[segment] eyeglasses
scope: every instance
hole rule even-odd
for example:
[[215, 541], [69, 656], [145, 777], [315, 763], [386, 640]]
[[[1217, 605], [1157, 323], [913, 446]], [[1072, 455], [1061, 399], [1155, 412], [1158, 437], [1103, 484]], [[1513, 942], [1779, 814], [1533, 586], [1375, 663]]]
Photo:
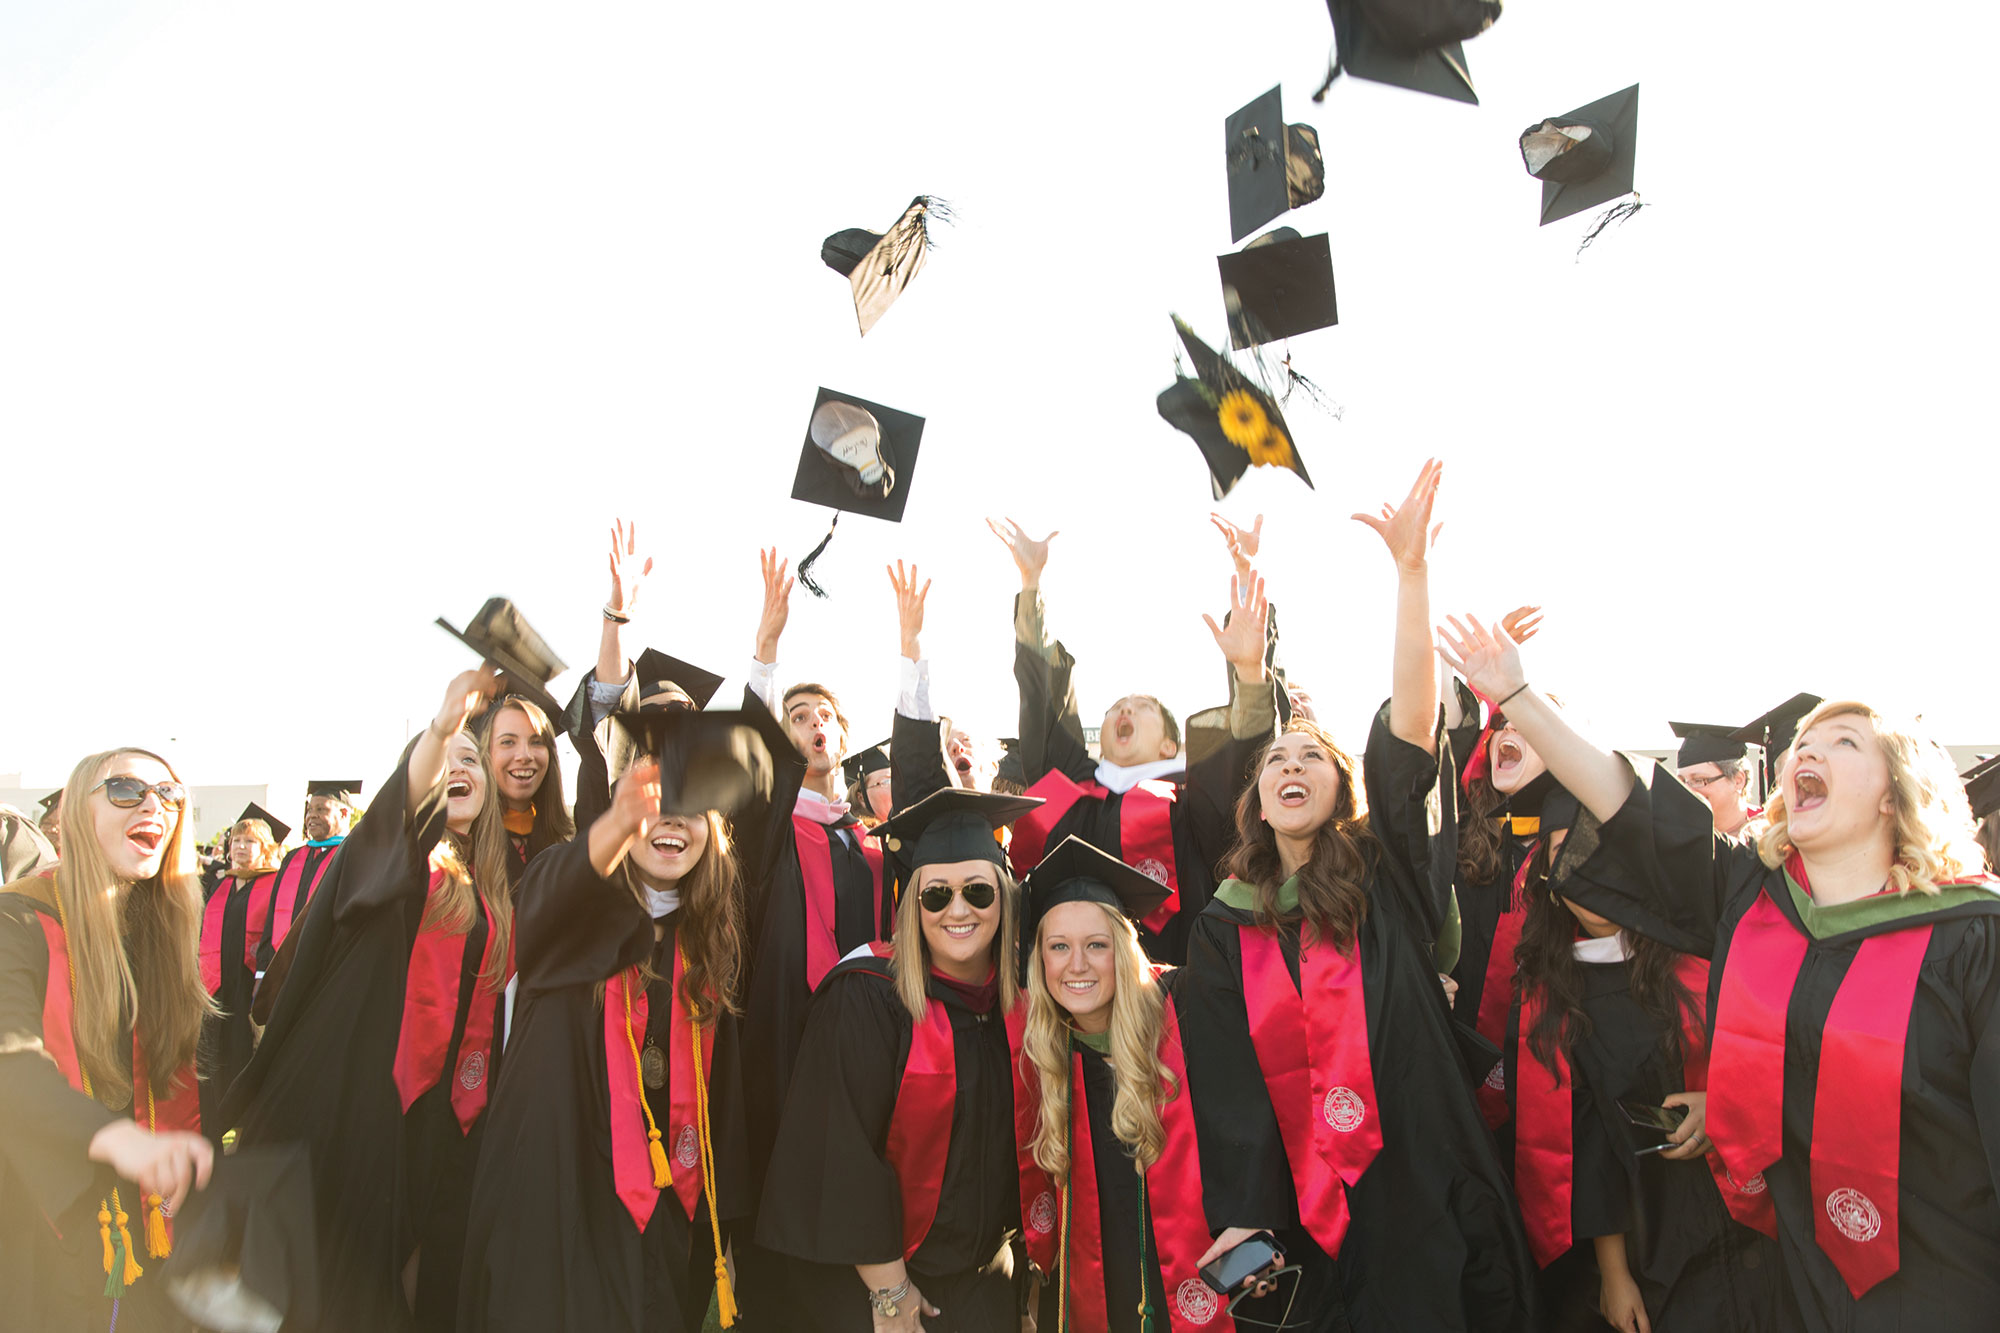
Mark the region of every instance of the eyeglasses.
[[975, 881], [961, 886], [933, 885], [924, 888], [920, 894], [920, 904], [925, 911], [939, 915], [949, 908], [955, 896], [962, 896], [969, 907], [979, 911], [990, 907], [997, 897], [997, 886], [983, 881]]
[[1684, 785], [1697, 789], [1701, 789], [1725, 780], [1732, 775], [1724, 773], [1719, 773], [1708, 776], [1698, 776], [1690, 774], [1679, 774], [1680, 779]]
[[176, 781], [148, 784], [138, 777], [126, 775], [109, 777], [101, 781], [92, 790], [103, 789], [111, 805], [120, 808], [133, 808], [142, 804], [148, 792], [157, 795], [162, 806], [177, 810], [185, 804], [187, 788], [181, 783]]

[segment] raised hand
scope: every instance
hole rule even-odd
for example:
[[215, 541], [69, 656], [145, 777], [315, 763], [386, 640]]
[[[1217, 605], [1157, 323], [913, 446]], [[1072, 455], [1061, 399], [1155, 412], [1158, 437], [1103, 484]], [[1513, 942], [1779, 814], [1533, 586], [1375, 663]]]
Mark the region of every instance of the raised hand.
[[763, 607], [757, 631], [755, 655], [757, 660], [768, 664], [775, 661], [778, 644], [789, 617], [789, 597], [795, 580], [787, 577], [789, 561], [780, 559], [775, 548], [759, 550], [764, 587]]
[[986, 520], [988, 528], [1007, 546], [1022, 577], [1023, 590], [1037, 587], [1049, 556], [1049, 542], [1060, 533], [1052, 531], [1040, 540], [1034, 539], [1012, 519], [1004, 520], [1005, 526], [990, 518]]
[[1251, 529], [1246, 530], [1234, 524], [1218, 513], [1211, 512], [1210, 519], [1225, 540], [1238, 577], [1247, 578], [1251, 572], [1254, 561], [1260, 550], [1263, 515], [1256, 515]]
[[1524, 644], [1537, 633], [1542, 619], [1541, 608], [1537, 606], [1522, 606], [1508, 613], [1501, 621], [1501, 629], [1517, 644]]
[[1452, 629], [1438, 627], [1440, 657], [1470, 685], [1499, 707], [1527, 684], [1518, 646], [1511, 638], [1489, 629], [1469, 613], [1462, 624], [1457, 617], [1447, 617]]
[[1247, 579], [1231, 578], [1231, 609], [1227, 625], [1218, 625], [1214, 618], [1204, 613], [1203, 618], [1214, 637], [1218, 647], [1243, 683], [1252, 684], [1264, 679], [1268, 609], [1264, 581], [1253, 573]]
[[613, 796], [609, 814], [621, 832], [633, 837], [644, 837], [659, 817], [661, 790], [658, 763], [648, 759], [635, 762], [621, 777]]
[[636, 557], [636, 523], [628, 525], [623, 519], [615, 521], [609, 558], [611, 585], [605, 607], [607, 611], [629, 616], [638, 596], [640, 586], [653, 567], [652, 557]]
[[1431, 523], [1431, 514], [1442, 472], [1442, 464], [1434, 459], [1427, 459], [1409, 493], [1400, 506], [1382, 505], [1380, 518], [1356, 512], [1351, 518], [1368, 526], [1381, 536], [1401, 571], [1421, 574], [1427, 567], [1427, 554], [1443, 525]]
[[932, 580], [925, 579], [921, 587], [917, 588], [918, 568], [913, 562], [905, 575], [904, 563], [899, 559], [893, 567], [885, 567], [896, 595], [902, 656], [914, 660], [921, 658], [920, 636], [924, 620], [925, 604]]
[[460, 673], [448, 684], [441, 706], [432, 723], [432, 729], [440, 741], [459, 732], [473, 715], [499, 692], [502, 677], [488, 665], [483, 663], [477, 667]]

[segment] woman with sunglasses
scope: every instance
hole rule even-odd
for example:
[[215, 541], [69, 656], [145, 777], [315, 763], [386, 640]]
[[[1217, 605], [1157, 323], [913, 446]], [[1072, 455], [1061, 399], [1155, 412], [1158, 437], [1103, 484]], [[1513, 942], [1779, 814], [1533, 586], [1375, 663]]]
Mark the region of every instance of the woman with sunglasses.
[[141, 1330], [185, 1327], [166, 1301], [154, 1268], [171, 1246], [171, 1217], [192, 1189], [206, 1186], [214, 1154], [200, 1132], [195, 1058], [203, 1020], [212, 1008], [197, 965], [200, 900], [186, 790], [166, 760], [143, 750], [123, 749], [86, 757], [69, 776], [62, 806], [66, 855], [58, 866], [0, 889], [0, 1286], [9, 1326], [62, 1331], [121, 1326]]
[[1276, 1232], [1291, 1262], [1306, 1267], [1297, 1307], [1320, 1328], [1517, 1330], [1532, 1327], [1534, 1271], [1502, 1165], [1470, 1094], [1432, 952], [1449, 907], [1449, 877], [1433, 873], [1428, 829], [1440, 779], [1437, 688], [1428, 621], [1427, 562], [1439, 466], [1428, 461], [1405, 501], [1377, 518], [1356, 515], [1383, 537], [1399, 573], [1392, 698], [1373, 720], [1365, 754], [1366, 817], [1356, 796], [1354, 763], [1318, 726], [1298, 719], [1259, 756], [1255, 782], [1236, 805], [1237, 841], [1222, 867], [1229, 877], [1192, 929], [1189, 960], [1176, 990], [1202, 1157], [1207, 1219], [1220, 1232], [1200, 1263], [1219, 1259], [1261, 1229]]
[[887, 851], [909, 869], [896, 910], [893, 944], [858, 948], [829, 973], [814, 997], [758, 1210], [758, 1246], [778, 1259], [772, 1283], [790, 1304], [773, 1326], [836, 1333], [1014, 1333], [1020, 1324], [1007, 1237], [1019, 1224], [1012, 1079], [1004, 1019], [1016, 1001], [1017, 892], [994, 831], [1041, 802], [950, 788], [938, 791], [877, 827]]

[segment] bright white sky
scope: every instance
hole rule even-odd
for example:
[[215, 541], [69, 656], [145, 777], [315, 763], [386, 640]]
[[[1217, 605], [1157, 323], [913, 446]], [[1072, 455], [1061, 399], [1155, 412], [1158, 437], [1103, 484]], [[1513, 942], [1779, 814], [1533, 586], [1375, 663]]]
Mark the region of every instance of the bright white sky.
[[[467, 655], [430, 623], [509, 594], [571, 663], [560, 698], [594, 659], [609, 520], [629, 515], [661, 563], [631, 637], [741, 676], [758, 607], [757, 544], [803, 555], [827, 519], [787, 494], [816, 387], [825, 384], [929, 418], [906, 522], [846, 521], [822, 567], [833, 601], [796, 597], [784, 673], [833, 683], [866, 741], [889, 730], [896, 634], [883, 560], [914, 556], [936, 580], [927, 635], [939, 704], [989, 734], [1014, 730], [1008, 623], [1013, 568], [979, 520], [996, 512], [1063, 531], [1047, 584], [1053, 626], [1081, 660], [1086, 720], [1128, 688], [1157, 691], [1185, 712], [1220, 700], [1223, 670], [1198, 613], [1220, 610], [1229, 577], [1197, 451], [1153, 410], [1174, 365], [1169, 310], [1224, 338], [1215, 256], [1229, 248], [1221, 141], [1224, 115], [1281, 80], [1288, 117], [1318, 126], [1328, 161], [1326, 198], [1284, 221], [1332, 237], [1342, 324], [1292, 341], [1296, 363], [1346, 408], [1339, 423], [1294, 400], [1288, 417], [1320, 489], [1260, 470], [1224, 506], [1242, 522], [1261, 510], [1291, 668], [1349, 737], [1388, 685], [1391, 573], [1376, 539], [1346, 515], [1402, 493], [1427, 453], [1447, 459], [1436, 602], [1494, 614], [1525, 600], [1548, 608], [1529, 668], [1621, 745], [1661, 744], [1667, 716], [1743, 721], [1802, 687], [1922, 713], [1954, 743], [2000, 735], [1984, 676], [2000, 650], [1979, 565], [2000, 477], [1992, 421], [1992, 102], [1949, 52], [1993, 49], [1995, 11], [1955, 5], [1944, 46], [1923, 55], [1872, 6], [1733, 6], [1722, 24], [1664, 4], [1522, 3], [1468, 49], [1480, 108], [1345, 79], [1315, 108], [1330, 27], [1317, 0], [939, 5], [873, 13], [815, 3], [627, 6], [191, 0], [13, 0], [0, 13], [0, 437], [5, 444], [11, 649], [0, 667], [0, 769], [53, 785], [83, 752], [121, 742], [162, 746], [193, 782], [294, 784], [309, 773], [379, 777]], [[1642, 82], [1638, 180], [1649, 208], [1573, 263], [1584, 217], [1544, 228], [1513, 142], [1522, 126]], [[959, 208], [924, 274], [864, 343], [820, 239], [845, 226], [885, 227], [922, 191]]]

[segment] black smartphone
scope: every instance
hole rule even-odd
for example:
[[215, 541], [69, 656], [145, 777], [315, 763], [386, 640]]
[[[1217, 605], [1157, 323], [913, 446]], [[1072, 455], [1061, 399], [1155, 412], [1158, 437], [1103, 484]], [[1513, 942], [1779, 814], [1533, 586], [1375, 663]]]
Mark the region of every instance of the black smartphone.
[[1220, 1294], [1230, 1294], [1247, 1279], [1264, 1270], [1282, 1265], [1285, 1254], [1269, 1231], [1258, 1231], [1199, 1271], [1201, 1278], [1208, 1287]]
[[1627, 1120], [1635, 1126], [1669, 1133], [1679, 1128], [1686, 1117], [1687, 1107], [1665, 1107], [1619, 1099], [1618, 1105]]

